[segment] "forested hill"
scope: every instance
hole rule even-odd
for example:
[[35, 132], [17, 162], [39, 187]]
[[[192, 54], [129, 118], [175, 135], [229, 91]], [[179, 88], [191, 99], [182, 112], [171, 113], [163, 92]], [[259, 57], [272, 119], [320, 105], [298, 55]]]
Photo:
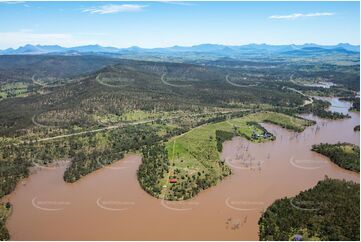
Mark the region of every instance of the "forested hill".
[[[232, 68], [223, 68], [181, 63], [154, 62], [111, 59], [99, 64], [114, 63], [94, 72], [72, 79], [58, 79], [53, 76], [42, 77], [37, 75], [30, 83], [23, 83], [26, 89], [24, 94], [16, 98], [8, 98], [0, 102], [0, 118], [1, 124], [0, 133], [13, 133], [13, 131], [30, 127], [36, 122], [53, 126], [65, 126], [70, 127], [76, 125], [84, 128], [95, 127], [99, 125], [99, 117], [114, 115], [119, 116], [132, 110], [153, 111], [171, 111], [184, 110], [195, 111], [218, 108], [252, 108], [258, 105], [294, 107], [302, 104], [306, 98], [282, 87], [283, 83], [272, 81], [283, 73], [273, 73], [255, 76], [252, 71], [248, 72]], [[91, 65], [91, 60], [82, 62], [87, 70], [95, 67]], [[31, 69], [30, 64], [21, 66], [25, 70]], [[71, 68], [73, 61], [62, 64]], [[54, 63], [50, 69], [55, 67], [57, 62]], [[51, 58], [45, 63], [51, 63]], [[18, 72], [15, 67], [13, 72]]]
[[89, 74], [102, 68], [108, 65], [117, 63], [119, 59], [91, 55], [75, 56], [65, 56], [21, 55], [2, 55], [0, 58], [0, 84], [5, 82], [14, 81], [31, 81], [33, 75], [37, 78], [69, 78], [80, 75]]

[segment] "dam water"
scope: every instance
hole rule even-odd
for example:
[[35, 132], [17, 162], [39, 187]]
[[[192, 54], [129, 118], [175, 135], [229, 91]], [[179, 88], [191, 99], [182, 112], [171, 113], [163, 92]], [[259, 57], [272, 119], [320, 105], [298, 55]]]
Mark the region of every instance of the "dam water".
[[[163, 201], [152, 197], [142, 190], [137, 180], [136, 171], [142, 159], [136, 155], [128, 155], [124, 159], [84, 177], [74, 184], [68, 184], [63, 181], [63, 173], [67, 164], [60, 163], [52, 167], [36, 168], [29, 177], [17, 185], [16, 190], [5, 198], [13, 204], [13, 212], [6, 224], [12, 240], [258, 240], [258, 221], [263, 211], [277, 199], [287, 196], [293, 196], [304, 190], [311, 188], [327, 176], [333, 178], [351, 180], [359, 183], [359, 174], [345, 170], [330, 162], [328, 158], [311, 151], [311, 145], [323, 142], [333, 143], [347, 142], [359, 145], [359, 133], [352, 129], [360, 123], [359, 113], [349, 113], [352, 118], [340, 120], [327, 120], [308, 115], [303, 117], [316, 120], [317, 124], [307, 128], [301, 133], [291, 132], [274, 125], [261, 124], [278, 138], [274, 141], [256, 144], [238, 137], [224, 143], [221, 156], [232, 169], [233, 174], [225, 179], [216, 186], [202, 192], [193, 199], [176, 202]], [[332, 98], [332, 103], [337, 103], [330, 108], [334, 111], [348, 112], [349, 104]]]

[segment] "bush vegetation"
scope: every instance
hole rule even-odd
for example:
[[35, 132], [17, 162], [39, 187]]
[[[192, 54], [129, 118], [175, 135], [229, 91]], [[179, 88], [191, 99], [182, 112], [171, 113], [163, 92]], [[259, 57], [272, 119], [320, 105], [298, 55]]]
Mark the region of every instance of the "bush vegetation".
[[168, 159], [168, 155], [163, 144], [155, 144], [153, 145], [145, 146], [142, 150], [142, 162], [137, 172], [138, 180], [141, 186], [144, 190], [152, 195], [152, 196], [159, 197], [162, 189], [160, 185], [160, 181], [165, 177], [169, 170], [169, 166], [170, 164]]
[[302, 236], [302, 240], [348, 241], [346, 240], [356, 241], [360, 241], [360, 185], [353, 182], [326, 178], [325, 180], [319, 182], [315, 187], [300, 193], [296, 197], [278, 199], [263, 213], [259, 221], [259, 236], [260, 240], [283, 240], [281, 241], [293, 240], [297, 237]]
[[12, 209], [12, 205], [8, 202], [4, 203], [0, 203], [0, 240], [2, 241], [11, 239], [8, 231], [5, 226], [5, 223], [7, 218], [10, 214]]
[[359, 172], [360, 160], [360, 150], [358, 146], [352, 144], [346, 143], [340, 143], [334, 144], [322, 143], [318, 145], [313, 145], [312, 150], [313, 151], [317, 152], [326, 156], [330, 158], [330, 160], [339, 166], [348, 170]]

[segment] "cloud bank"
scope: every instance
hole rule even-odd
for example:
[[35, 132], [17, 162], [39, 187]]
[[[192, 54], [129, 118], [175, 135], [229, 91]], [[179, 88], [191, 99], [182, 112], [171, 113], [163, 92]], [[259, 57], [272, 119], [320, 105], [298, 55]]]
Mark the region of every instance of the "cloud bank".
[[82, 10], [85, 12], [95, 14], [110, 14], [122, 12], [137, 12], [141, 11], [146, 7], [145, 5], [131, 4], [107, 4], [109, 5], [105, 5], [98, 7], [94, 7]]
[[325, 12], [317, 12], [315, 13], [309, 13], [305, 14], [301, 13], [295, 13], [288, 15], [275, 15], [269, 16], [269, 19], [277, 19], [290, 20], [299, 19], [297, 18], [312, 17], [329, 16], [335, 15], [333, 14], [335, 13]]

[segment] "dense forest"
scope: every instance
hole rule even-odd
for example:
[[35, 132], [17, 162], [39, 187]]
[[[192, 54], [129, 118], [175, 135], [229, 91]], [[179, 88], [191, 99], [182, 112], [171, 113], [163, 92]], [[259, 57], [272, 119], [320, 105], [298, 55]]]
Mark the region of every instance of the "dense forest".
[[360, 241], [360, 185], [356, 183], [326, 178], [324, 181], [320, 181], [315, 187], [302, 192], [295, 197], [278, 199], [263, 213], [259, 221], [259, 236], [260, 240], [280, 240], [284, 241], [291, 240], [321, 240], [330, 241], [343, 240]]
[[359, 172], [360, 160], [360, 151], [359, 146], [347, 143], [328, 144], [326, 143], [324, 144], [322, 143], [318, 145], [313, 145], [312, 150], [319, 153], [324, 155], [330, 158], [331, 161], [335, 163], [339, 166], [348, 170]]
[[[316, 77], [339, 83], [340, 74], [335, 74], [334, 66], [321, 65], [317, 68], [313, 65], [306, 66], [295, 63], [286, 66], [284, 62], [277, 63], [273, 68], [262, 68], [262, 62], [239, 62], [240, 67], [179, 63], [140, 61], [97, 57], [15, 56], [0, 56], [0, 62], [7, 62], [6, 67], [0, 70], [4, 77], [0, 79], [4, 81], [4, 96], [13, 95], [0, 101], [0, 134], [5, 136], [18, 137], [24, 135], [25, 130], [33, 129], [37, 127], [52, 127], [56, 130], [77, 128], [86, 129], [127, 121], [128, 114], [135, 110], [143, 112], [149, 116], [153, 116], [161, 112], [168, 112], [187, 111], [191, 113], [205, 112], [210, 109], [244, 109], [277, 108], [281, 109], [290, 108], [296, 113], [312, 112], [321, 117], [334, 119], [343, 118], [342, 114], [333, 113], [324, 110], [325, 105], [320, 105], [320, 101], [316, 101], [311, 105], [301, 106], [307, 98], [287, 88], [292, 88], [305, 92], [322, 92], [327, 95], [334, 95], [336, 91], [326, 94], [332, 88], [338, 88], [339, 95], [344, 94], [346, 88], [334, 87], [328, 89], [317, 87], [310, 87], [293, 83], [299, 79], [306, 79], [310, 82]], [[337, 72], [344, 73], [356, 80], [359, 75], [354, 66], [350, 67], [337, 67]], [[52, 70], [64, 65], [65, 73], [57, 73]], [[16, 81], [11, 81], [6, 76], [13, 76], [17, 74]], [[31, 68], [34, 64], [41, 66], [35, 70]], [[251, 68], [254, 64], [258, 69]], [[268, 61], [265, 66], [269, 65]]]
[[0, 55], [0, 83], [17, 81], [32, 82], [32, 77], [34, 76], [41, 78], [46, 78], [47, 82], [51, 80], [50, 76], [56, 80], [68, 78], [73, 78], [82, 75], [91, 73], [105, 67], [105, 66], [118, 63], [117, 59], [98, 56], [60, 56], [52, 55], [54, 56], [46, 55]]

